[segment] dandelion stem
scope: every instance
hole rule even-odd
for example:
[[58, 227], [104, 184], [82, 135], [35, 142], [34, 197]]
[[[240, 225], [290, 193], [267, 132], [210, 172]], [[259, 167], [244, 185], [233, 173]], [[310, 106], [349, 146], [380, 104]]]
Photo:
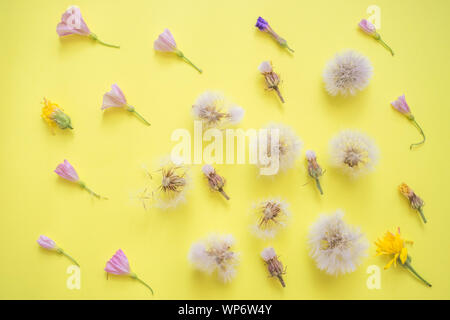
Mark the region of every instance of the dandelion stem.
[[274, 89], [279, 97], [282, 103], [285, 103], [284, 98], [283, 98], [279, 89], [278, 86], [275, 86]]
[[277, 277], [279, 280], [283, 288], [284, 287], [286, 286], [284, 280], [281, 275], [278, 275]]
[[70, 260], [76, 265], [79, 267], [80, 267], [80, 266], [76, 260], [66, 253], [63, 249], [59, 248], [57, 250], [59, 253], [64, 255], [65, 256]]
[[218, 191], [223, 195], [226, 200], [230, 200], [229, 196], [227, 195], [223, 189], [219, 189]]
[[421, 142], [412, 144], [410, 145], [410, 149], [411, 149], [415, 146], [417, 146], [423, 144], [426, 140], [426, 138], [424, 133], [422, 129], [419, 124], [418, 124], [414, 118], [412, 119], [411, 120], [416, 127], [418, 129], [421, 134], [423, 138], [423, 140]]
[[131, 277], [135, 279], [141, 283], [145, 286], [151, 291], [152, 295], [154, 295], [154, 291], [153, 290], [149, 285], [139, 278], [136, 274], [132, 274]]
[[323, 191], [319, 180], [318, 178], [315, 179], [317, 187], [320, 192], [321, 195], [323, 195]]
[[408, 260], [401, 266], [403, 266], [413, 273], [417, 278], [424, 282], [427, 286], [431, 287], [433, 286], [429, 283], [418, 274], [411, 265], [409, 261]]
[[380, 36], [377, 40], [388, 50], [389, 50], [392, 55], [393, 56], [394, 56], [394, 52], [393, 51], [390, 47], [391, 46], [386, 45], [388, 44], [384, 42], [381, 38]]
[[132, 112], [141, 120], [146, 124], [149, 126], [151, 125], [147, 120], [134, 109], [130, 112]]
[[427, 223], [427, 220], [424, 215], [422, 207], [418, 208], [418, 211], [424, 223]]

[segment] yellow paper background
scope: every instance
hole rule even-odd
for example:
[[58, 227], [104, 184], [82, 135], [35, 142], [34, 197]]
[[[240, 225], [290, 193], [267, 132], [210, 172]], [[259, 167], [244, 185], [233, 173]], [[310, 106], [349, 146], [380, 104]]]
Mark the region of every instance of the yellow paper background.
[[[157, 299], [450, 299], [449, 215], [448, 186], [449, 129], [448, 86], [450, 81], [448, 29], [449, 1], [234, 1], [108, 1], [0, 0], [1, 80], [0, 146], [1, 150], [0, 299], [153, 299], [145, 287], [131, 279], [112, 277], [107, 281], [103, 267], [119, 247], [126, 253], [135, 272], [154, 287]], [[151, 167], [174, 146], [169, 137], [177, 127], [192, 130], [191, 105], [199, 94], [208, 89], [219, 89], [247, 111], [240, 127], [257, 129], [272, 121], [291, 125], [306, 145], [294, 169], [273, 179], [261, 179], [252, 165], [221, 165], [216, 167], [228, 182], [226, 189], [232, 199], [228, 202], [208, 190], [198, 164], [192, 167], [193, 186], [186, 205], [169, 212], [153, 209], [146, 211], [129, 197], [147, 183], [141, 164]], [[347, 223], [360, 226], [371, 244], [368, 257], [355, 273], [335, 278], [320, 272], [309, 257], [306, 242], [308, 229], [321, 213], [331, 212], [342, 207]], [[376, 140], [381, 156], [375, 172], [354, 181], [329, 166], [328, 144], [331, 137], [344, 128], [360, 129]], [[213, 232], [234, 234], [241, 261], [236, 278], [227, 285], [193, 270], [186, 257], [191, 244]], [[353, 98], [332, 98], [325, 93], [321, 74], [326, 63], [334, 54], [350, 47], [368, 56], [375, 70], [368, 88]], [[268, 196], [281, 196], [290, 204], [293, 217], [290, 225], [273, 241], [260, 241], [249, 232], [251, 203]], [[382, 270], [388, 259], [374, 256], [376, 238], [400, 225], [404, 236], [416, 242], [410, 249], [414, 267], [434, 286], [429, 289], [401, 268]], [[73, 3], [79, 6], [90, 29], [106, 42], [121, 44], [120, 50], [104, 47], [78, 35], [59, 40], [55, 28], [64, 10]], [[153, 124], [149, 128], [124, 111], [101, 112], [102, 95], [117, 82], [133, 105]], [[66, 289], [68, 260], [38, 247], [36, 240], [41, 233], [50, 237], [81, 263], [81, 290]], [[42, 97], [58, 102], [72, 118], [74, 130], [52, 133], [40, 117]], [[381, 34], [397, 53], [394, 58], [379, 44], [357, 29], [357, 21], [368, 16], [365, 9], [374, 3], [381, 9]], [[176, 57], [153, 51], [153, 40], [168, 26], [182, 51], [205, 71], [201, 75]], [[69, 159], [87, 185], [110, 198], [100, 202], [52, 172], [62, 159]], [[282, 91], [288, 103], [280, 105], [274, 92], [266, 92], [257, 67], [262, 60], [271, 60], [283, 79]], [[269, 277], [259, 255], [263, 247], [273, 245], [287, 269], [285, 289]], [[403, 93], [429, 138], [425, 145], [410, 152], [409, 143], [420, 141], [420, 135], [410, 122], [390, 107], [390, 102]], [[321, 198], [305, 172], [304, 151], [311, 148], [317, 151], [319, 162], [327, 171], [322, 180], [325, 195]], [[427, 202], [424, 211], [430, 222], [425, 226], [396, 188], [404, 180]], [[278, 47], [270, 37], [253, 27], [259, 14], [297, 51], [292, 55]], [[368, 290], [366, 269], [372, 264], [381, 267], [381, 290]]]

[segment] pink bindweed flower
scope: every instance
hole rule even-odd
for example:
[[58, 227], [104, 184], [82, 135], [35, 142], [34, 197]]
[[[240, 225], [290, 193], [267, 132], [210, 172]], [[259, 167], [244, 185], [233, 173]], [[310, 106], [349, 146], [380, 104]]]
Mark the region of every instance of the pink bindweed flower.
[[154, 49], [161, 52], [172, 52], [176, 54], [181, 58], [183, 59], [200, 73], [202, 73], [202, 70], [195, 65], [178, 49], [175, 41], [173, 36], [170, 31], [166, 28], [158, 37], [154, 42]]
[[138, 277], [135, 273], [131, 271], [127, 257], [120, 248], [107, 263], [104, 270], [110, 274], [128, 276], [139, 281], [149, 289], [153, 295], [154, 293], [151, 287]]
[[207, 164], [205, 164], [202, 168], [202, 170], [208, 181], [210, 188], [215, 191], [219, 191], [224, 197], [227, 201], [228, 200], [230, 199], [223, 189], [224, 185], [225, 185], [226, 181], [224, 178], [217, 174], [215, 170], [211, 165]]
[[118, 46], [109, 44], [102, 41], [98, 39], [97, 35], [91, 32], [84, 20], [81, 14], [80, 9], [76, 6], [70, 6], [63, 14], [61, 18], [61, 22], [57, 26], [56, 30], [59, 36], [61, 37], [73, 34], [79, 34], [77, 35], [87, 36], [97, 42], [103, 45], [116, 48], [121, 48]]
[[361, 29], [362, 30], [366, 33], [370, 35], [376, 40], [380, 42], [387, 50], [389, 50], [393, 57], [394, 55], [394, 53], [392, 49], [382, 40], [380, 35], [376, 30], [376, 28], [372, 23], [365, 19], [362, 19], [358, 24]]
[[415, 118], [412, 114], [409, 106], [406, 101], [404, 93], [403, 95], [397, 98], [397, 100], [393, 101], [391, 104], [394, 108], [402, 114], [406, 116], [416, 127], [419, 131], [423, 138], [423, 140], [418, 143], [415, 143], [410, 145], [410, 149], [411, 149], [415, 146], [416, 146], [420, 145], [424, 143], [426, 139], [425, 135], [422, 129], [418, 123], [416, 122]]
[[305, 153], [308, 164], [308, 172], [311, 178], [315, 179], [317, 187], [321, 195], [323, 195], [323, 193], [321, 185], [319, 179], [323, 174], [323, 170], [317, 162], [316, 154], [313, 150], [309, 150]]
[[40, 246], [45, 249], [50, 250], [54, 250], [59, 253], [62, 254], [72, 261], [75, 264], [79, 267], [79, 265], [75, 259], [74, 259], [69, 255], [61, 248], [57, 246], [53, 240], [43, 235], [41, 235], [37, 241]]
[[92, 195], [100, 199], [101, 198], [108, 199], [106, 198], [101, 196], [89, 189], [84, 182], [80, 180], [78, 175], [73, 166], [66, 160], [64, 160], [64, 162], [59, 164], [55, 170], [53, 171], [56, 173], [61, 177], [69, 181], [78, 183], [81, 187], [87, 191]]
[[101, 110], [104, 110], [113, 107], [124, 108], [128, 111], [134, 114], [146, 124], [150, 126], [150, 123], [142, 116], [138, 113], [134, 107], [128, 104], [124, 94], [117, 84], [113, 84], [110, 91], [104, 94], [103, 99]]

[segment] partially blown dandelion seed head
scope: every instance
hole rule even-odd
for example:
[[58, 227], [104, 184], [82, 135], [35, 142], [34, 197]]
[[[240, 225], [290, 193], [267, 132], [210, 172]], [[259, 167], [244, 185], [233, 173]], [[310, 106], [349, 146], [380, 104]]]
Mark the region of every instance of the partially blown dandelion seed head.
[[323, 73], [323, 77], [326, 87], [326, 89], [330, 95], [335, 96], [339, 94], [346, 96], [349, 94], [354, 95], [359, 91], [363, 90], [369, 83], [373, 70], [369, 60], [364, 56], [352, 50], [348, 50], [341, 53], [336, 54], [334, 58], [329, 61], [326, 66]]
[[290, 215], [288, 208], [288, 204], [284, 201], [278, 198], [271, 198], [258, 203], [253, 206], [253, 211], [256, 216], [256, 222], [252, 226], [252, 230], [257, 237], [264, 238], [273, 238], [279, 231], [279, 230], [287, 225]]
[[328, 216], [324, 215], [320, 216], [316, 223], [311, 227], [308, 238], [310, 249], [310, 255], [316, 262], [317, 267], [322, 270], [331, 275], [336, 275], [348, 273], [355, 271], [358, 266], [362, 263], [363, 258], [367, 255], [368, 243], [366, 237], [361, 233], [359, 229], [345, 223], [342, 218], [344, 214], [340, 209], [333, 214]]
[[347, 173], [354, 176], [373, 170], [374, 167], [378, 160], [378, 149], [372, 140], [364, 134], [357, 131], [345, 130], [337, 134], [330, 142], [330, 148], [331, 160], [333, 165], [342, 169]]
[[185, 201], [185, 196], [190, 180], [188, 174], [188, 168], [181, 162], [174, 161], [168, 157], [165, 157], [161, 162], [161, 167], [157, 172], [157, 177], [155, 180], [158, 184], [154, 193], [153, 194], [156, 206], [163, 209], [173, 208]]
[[[291, 128], [282, 124], [270, 124], [264, 129], [267, 129], [267, 146], [265, 152], [265, 156], [267, 159], [266, 163], [260, 161], [256, 164], [260, 167], [268, 167], [272, 166], [271, 161], [273, 157], [278, 157], [279, 166], [280, 170], [278, 172], [286, 170], [293, 167], [295, 160], [299, 157], [303, 142], [299, 139]], [[279, 139], [275, 139], [277, 135]]]
[[232, 235], [226, 235], [222, 236], [212, 235], [208, 238], [200, 241], [193, 244], [188, 255], [188, 259], [197, 269], [210, 274], [216, 271], [220, 280], [227, 282], [231, 280], [236, 274], [236, 268], [239, 262], [239, 254], [231, 250], [231, 248], [234, 244], [234, 239]]
[[220, 128], [229, 124], [236, 124], [241, 121], [245, 113], [244, 109], [228, 102], [224, 96], [220, 93], [212, 91], [206, 91], [198, 97], [195, 103], [192, 107], [192, 113], [195, 119], [201, 120], [205, 128]]

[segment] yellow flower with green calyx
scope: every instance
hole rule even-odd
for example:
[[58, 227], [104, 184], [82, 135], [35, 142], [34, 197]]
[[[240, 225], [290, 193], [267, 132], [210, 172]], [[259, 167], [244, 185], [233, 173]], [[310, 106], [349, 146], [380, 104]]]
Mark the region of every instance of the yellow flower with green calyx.
[[407, 248], [405, 246], [406, 243], [414, 243], [411, 241], [403, 240], [400, 235], [400, 230], [399, 228], [396, 235], [388, 231], [385, 235], [380, 241], [380, 239], [375, 243], [377, 247], [377, 256], [384, 255], [395, 255], [387, 264], [383, 269], [388, 269], [392, 264], [397, 265], [397, 260], [399, 260], [403, 265], [406, 261], [408, 256]]
[[62, 129], [67, 129], [65, 128], [73, 129], [70, 117], [60, 108], [58, 104], [52, 102], [44, 98], [42, 112], [41, 116], [47, 123], [52, 128], [57, 126]]
[[393, 255], [393, 257], [386, 265], [383, 269], [388, 269], [393, 263], [396, 267], [398, 262], [404, 267], [414, 274], [417, 278], [424, 282], [429, 287], [433, 286], [420, 276], [411, 265], [411, 258], [408, 254], [408, 249], [404, 246], [407, 244], [412, 244], [413, 242], [408, 240], [402, 239], [400, 232], [400, 228], [399, 227], [396, 234], [390, 232], [386, 232], [383, 238], [375, 242], [377, 255], [377, 256], [384, 255]]

